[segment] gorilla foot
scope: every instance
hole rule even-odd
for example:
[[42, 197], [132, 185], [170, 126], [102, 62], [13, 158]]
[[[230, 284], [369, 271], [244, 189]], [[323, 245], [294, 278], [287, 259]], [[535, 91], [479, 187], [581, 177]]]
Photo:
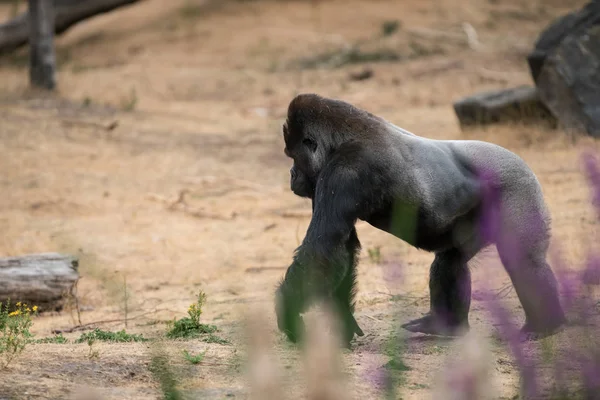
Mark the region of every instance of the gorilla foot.
[[280, 326], [280, 330], [285, 334], [290, 342], [295, 343], [299, 343], [304, 336], [305, 332], [305, 327], [303, 319], [300, 315], [294, 319], [293, 323], [288, 322], [285, 326]]
[[540, 328], [536, 329], [527, 323], [521, 328], [519, 334], [519, 338], [521, 342], [530, 341], [535, 341], [543, 339], [554, 335], [564, 330], [566, 323], [555, 324], [555, 325], [548, 327]]
[[353, 316], [351, 314], [345, 318], [343, 322], [344, 324], [342, 342], [343, 346], [350, 349], [350, 343], [353, 339], [355, 334], [358, 336], [364, 336], [364, 333]]
[[442, 336], [456, 337], [464, 335], [469, 329], [468, 321], [461, 324], [451, 325], [444, 322], [430, 314], [408, 322], [400, 326], [411, 332]]

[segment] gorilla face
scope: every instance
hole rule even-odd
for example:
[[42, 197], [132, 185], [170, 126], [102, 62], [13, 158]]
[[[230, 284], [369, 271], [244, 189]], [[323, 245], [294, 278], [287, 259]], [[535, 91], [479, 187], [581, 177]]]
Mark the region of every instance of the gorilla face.
[[283, 132], [286, 146], [284, 152], [288, 157], [292, 158], [294, 162], [290, 172], [290, 186], [293, 193], [301, 197], [313, 198], [316, 184], [316, 179], [320, 170], [318, 155], [319, 146], [313, 138], [307, 137], [301, 132], [290, 132], [287, 122], [283, 127]]
[[312, 198], [314, 194], [314, 185], [310, 182], [305, 174], [300, 170], [294, 164], [290, 170], [290, 186], [293, 193], [301, 197]]

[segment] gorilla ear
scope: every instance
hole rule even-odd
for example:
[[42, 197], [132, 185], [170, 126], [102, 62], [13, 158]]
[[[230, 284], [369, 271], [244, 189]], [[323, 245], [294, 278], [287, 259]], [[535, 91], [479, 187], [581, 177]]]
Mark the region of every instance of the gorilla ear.
[[284, 137], [288, 137], [289, 135], [288, 127], [287, 124], [287, 120], [283, 125], [282, 129]]

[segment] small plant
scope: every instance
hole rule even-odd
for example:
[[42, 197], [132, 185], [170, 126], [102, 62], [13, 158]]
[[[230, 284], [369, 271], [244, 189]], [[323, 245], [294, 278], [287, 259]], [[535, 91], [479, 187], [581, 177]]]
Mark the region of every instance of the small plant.
[[206, 300], [206, 294], [201, 291], [197, 294], [197, 299], [196, 303], [190, 305], [188, 309], [188, 314], [190, 318], [196, 325], [200, 325], [200, 317], [202, 313], [202, 308]]
[[68, 343], [68, 339], [63, 336], [61, 332], [60, 334], [53, 336], [40, 339], [36, 340], [35, 343], [40, 344], [64, 344]]
[[171, 339], [182, 338], [200, 338], [204, 341], [209, 343], [228, 344], [228, 341], [213, 334], [219, 330], [215, 325], [204, 324], [200, 322], [200, 317], [202, 314], [202, 308], [206, 300], [206, 295], [201, 290], [197, 296], [196, 302], [190, 305], [188, 309], [188, 317], [185, 317], [178, 320], [171, 321], [169, 324], [170, 328], [166, 336]]
[[29, 330], [32, 324], [32, 316], [37, 314], [37, 306], [30, 307], [26, 304], [19, 302], [16, 303], [14, 311], [10, 311], [10, 299], [4, 305], [0, 302], [0, 355], [4, 359], [0, 361], [0, 368], [5, 368], [25, 349], [26, 345], [33, 341], [32, 336]]
[[97, 328], [90, 332], [82, 334], [74, 343], [82, 343], [90, 340], [94, 340], [110, 342], [145, 342], [149, 340], [141, 335], [127, 333], [123, 330], [116, 332], [104, 331]]
[[206, 351], [203, 352], [197, 355], [193, 356], [186, 350], [183, 351], [184, 354], [184, 358], [188, 361], [193, 364], [199, 364], [204, 359], [206, 352]]
[[122, 292], [123, 298], [123, 306], [125, 321], [125, 327], [127, 327], [128, 322], [128, 313], [129, 309], [128, 304], [129, 306], [129, 300], [131, 296], [128, 290], [127, 289], [127, 282], [125, 274], [123, 277], [123, 294]]
[[87, 343], [89, 347], [88, 358], [90, 359], [99, 358], [99, 351], [93, 349], [93, 344], [95, 343], [95, 339], [93, 337], [89, 337], [87, 340]]
[[202, 340], [207, 343], [214, 343], [224, 345], [226, 345], [232, 343], [228, 340], [220, 337], [211, 333], [204, 337]]

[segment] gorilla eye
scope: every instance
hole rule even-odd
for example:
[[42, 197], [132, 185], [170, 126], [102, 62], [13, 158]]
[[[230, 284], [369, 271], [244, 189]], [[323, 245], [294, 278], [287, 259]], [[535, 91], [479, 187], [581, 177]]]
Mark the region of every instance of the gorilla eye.
[[304, 138], [306, 139], [303, 139], [302, 143], [306, 146], [312, 151], [314, 152], [315, 151], [317, 147], [317, 143], [314, 141], [308, 138]]

